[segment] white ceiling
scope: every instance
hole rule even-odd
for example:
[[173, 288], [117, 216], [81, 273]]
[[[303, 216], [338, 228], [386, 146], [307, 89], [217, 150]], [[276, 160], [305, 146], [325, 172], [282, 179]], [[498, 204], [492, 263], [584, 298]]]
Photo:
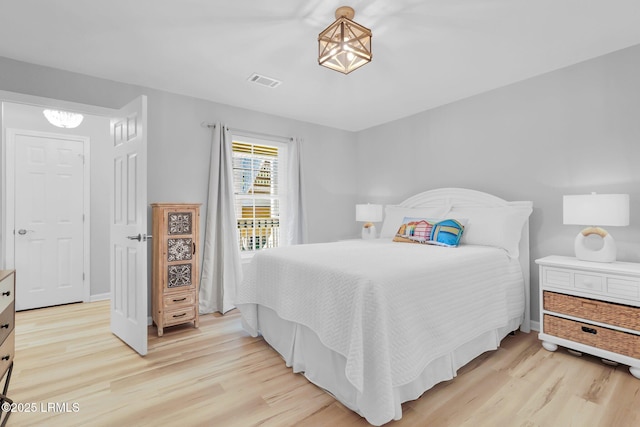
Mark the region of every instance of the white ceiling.
[[[0, 56], [128, 83], [145, 86], [352, 131], [360, 130], [640, 43], [640, 0], [276, 0], [270, 1], [232, 0], [0, 0]], [[348, 5], [356, 9], [355, 21], [373, 30], [373, 62], [346, 76], [317, 65], [317, 34], [333, 21], [336, 7]], [[247, 78], [255, 72], [283, 81], [279, 87], [272, 89], [248, 83]]]

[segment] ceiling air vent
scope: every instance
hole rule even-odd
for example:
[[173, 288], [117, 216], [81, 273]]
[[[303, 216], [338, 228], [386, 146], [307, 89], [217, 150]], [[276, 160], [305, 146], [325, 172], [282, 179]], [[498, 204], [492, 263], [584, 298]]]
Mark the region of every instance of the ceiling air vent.
[[274, 88], [280, 85], [282, 82], [272, 78], [254, 73], [247, 80], [251, 82], [259, 85], [264, 86], [271, 88]]

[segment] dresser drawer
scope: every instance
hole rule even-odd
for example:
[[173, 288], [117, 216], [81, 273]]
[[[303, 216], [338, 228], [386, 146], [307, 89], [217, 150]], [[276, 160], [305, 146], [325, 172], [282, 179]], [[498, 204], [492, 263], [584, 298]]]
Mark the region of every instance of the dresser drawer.
[[165, 311], [163, 316], [164, 326], [168, 326], [187, 322], [195, 320], [196, 314], [196, 308], [193, 306], [189, 307], [185, 307], [180, 309], [170, 310]]
[[14, 274], [10, 274], [0, 281], [0, 312], [6, 309], [14, 300], [14, 284], [15, 276]]
[[195, 290], [190, 292], [186, 292], [176, 293], [169, 295], [164, 296], [163, 300], [164, 306], [167, 310], [171, 310], [172, 308], [177, 307], [184, 305], [193, 305], [195, 302]]
[[14, 328], [14, 314], [15, 312], [14, 307], [15, 303], [12, 301], [6, 309], [0, 313], [0, 343], [4, 342], [7, 337]]
[[543, 296], [543, 305], [545, 310], [577, 317], [588, 320], [633, 330], [640, 332], [640, 308], [590, 299], [561, 294], [553, 292], [544, 291]]
[[576, 321], [561, 318], [545, 314], [543, 322], [544, 333], [586, 345], [620, 354], [634, 358], [640, 359], [640, 336]]
[[14, 358], [15, 346], [14, 336], [15, 332], [11, 331], [9, 335], [5, 340], [0, 346], [0, 378], [5, 374], [10, 365]]

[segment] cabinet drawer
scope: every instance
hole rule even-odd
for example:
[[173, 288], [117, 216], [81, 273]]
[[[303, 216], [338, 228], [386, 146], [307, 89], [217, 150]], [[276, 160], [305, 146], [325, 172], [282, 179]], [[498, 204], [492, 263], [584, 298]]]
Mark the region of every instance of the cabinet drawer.
[[174, 310], [164, 312], [164, 325], [167, 326], [188, 322], [195, 320], [196, 308], [192, 306]]
[[14, 306], [14, 302], [11, 302], [8, 307], [4, 309], [0, 315], [0, 343], [2, 343], [7, 337], [14, 328], [14, 312], [15, 314]]
[[566, 295], [548, 291], [544, 291], [543, 296], [543, 305], [545, 310], [568, 315], [633, 330], [640, 332], [640, 308], [585, 298]]
[[0, 281], [0, 311], [2, 311], [11, 304], [14, 300], [14, 284], [15, 276], [14, 274], [10, 274]]
[[575, 342], [635, 358], [640, 358], [640, 336], [593, 325], [561, 318], [545, 314], [543, 322], [544, 333]]
[[595, 291], [603, 291], [603, 277], [594, 275], [580, 274], [576, 273], [574, 277], [574, 284], [576, 288], [581, 289]]
[[5, 374], [10, 365], [14, 358], [15, 347], [14, 340], [14, 331], [11, 331], [9, 335], [5, 340], [0, 347], [0, 378]]
[[573, 287], [572, 275], [570, 271], [543, 267], [543, 279], [544, 283], [549, 285], [562, 287], [569, 288]]
[[640, 280], [633, 280], [625, 278], [617, 277], [608, 277], [606, 283], [606, 290], [608, 294], [615, 297], [630, 298], [636, 300], [640, 299]]
[[165, 295], [163, 299], [164, 308], [170, 310], [174, 307], [178, 307], [184, 305], [193, 305], [195, 302], [195, 291], [189, 292], [176, 293], [169, 295]]

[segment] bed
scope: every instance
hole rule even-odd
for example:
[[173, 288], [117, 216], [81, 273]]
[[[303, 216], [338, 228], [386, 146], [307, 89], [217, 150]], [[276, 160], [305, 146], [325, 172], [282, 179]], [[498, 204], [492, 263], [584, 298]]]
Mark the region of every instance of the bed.
[[[453, 378], [459, 368], [484, 352], [496, 349], [505, 336], [516, 329], [530, 332], [528, 218], [532, 211], [532, 202], [510, 202], [483, 192], [457, 188], [445, 188], [420, 193], [397, 205], [386, 207], [380, 238], [369, 240], [352, 240], [277, 248], [258, 252], [245, 270], [245, 278], [237, 290], [236, 305], [241, 312], [244, 327], [253, 336], [261, 335], [284, 359], [287, 365], [330, 393], [346, 406], [376, 426], [402, 417], [401, 403], [417, 398], [436, 384]], [[399, 226], [408, 218], [454, 219], [464, 225], [462, 238], [457, 248], [392, 241]]]

